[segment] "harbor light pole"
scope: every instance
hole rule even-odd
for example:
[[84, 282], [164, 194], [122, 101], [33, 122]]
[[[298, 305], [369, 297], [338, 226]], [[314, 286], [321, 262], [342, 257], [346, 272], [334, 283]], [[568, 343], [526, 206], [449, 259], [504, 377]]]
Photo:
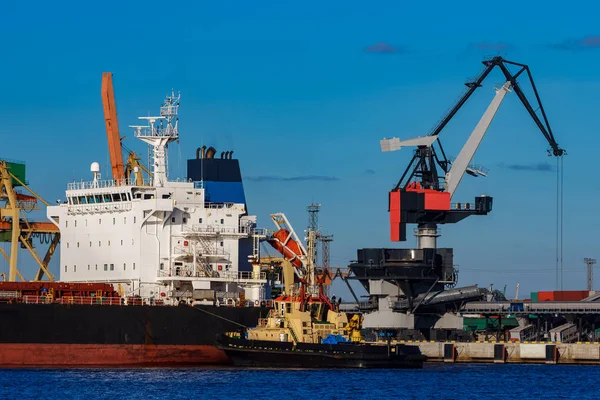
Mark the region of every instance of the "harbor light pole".
[[584, 262], [586, 263], [587, 267], [587, 289], [590, 291], [594, 290], [593, 289], [593, 266], [596, 262], [596, 259], [590, 258], [584, 258]]

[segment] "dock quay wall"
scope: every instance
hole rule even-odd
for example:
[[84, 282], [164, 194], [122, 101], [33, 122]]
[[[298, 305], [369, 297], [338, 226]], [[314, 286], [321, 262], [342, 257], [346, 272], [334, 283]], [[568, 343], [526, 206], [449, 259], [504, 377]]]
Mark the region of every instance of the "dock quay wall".
[[422, 354], [427, 357], [427, 362], [462, 363], [524, 363], [547, 364], [583, 364], [600, 365], [600, 342], [555, 343], [539, 342], [496, 342], [492, 341], [482, 342], [438, 342], [416, 341], [397, 341], [401, 343], [418, 346]]

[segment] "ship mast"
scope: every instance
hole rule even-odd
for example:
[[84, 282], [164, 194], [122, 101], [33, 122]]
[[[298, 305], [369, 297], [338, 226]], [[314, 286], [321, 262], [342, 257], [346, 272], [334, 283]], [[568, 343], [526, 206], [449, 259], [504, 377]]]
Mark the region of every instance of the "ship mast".
[[178, 121], [177, 116], [180, 98], [180, 94], [175, 95], [172, 90], [171, 96], [167, 96], [163, 104], [160, 109], [160, 116], [137, 117], [141, 120], [147, 120], [150, 125], [142, 126], [131, 126], [134, 130], [135, 136], [149, 145], [150, 149], [150, 158], [152, 158], [151, 168], [153, 177], [153, 186], [158, 187], [164, 186], [167, 181], [167, 170], [168, 144], [178, 139]]

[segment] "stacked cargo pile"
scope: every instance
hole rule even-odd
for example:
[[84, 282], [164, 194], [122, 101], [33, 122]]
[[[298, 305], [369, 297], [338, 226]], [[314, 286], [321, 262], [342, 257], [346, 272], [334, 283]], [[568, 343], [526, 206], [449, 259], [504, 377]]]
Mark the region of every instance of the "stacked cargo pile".
[[587, 290], [582, 290], [578, 291], [547, 291], [531, 292], [531, 302], [540, 302], [551, 301], [555, 302], [572, 301], [580, 301], [589, 296], [590, 292]]

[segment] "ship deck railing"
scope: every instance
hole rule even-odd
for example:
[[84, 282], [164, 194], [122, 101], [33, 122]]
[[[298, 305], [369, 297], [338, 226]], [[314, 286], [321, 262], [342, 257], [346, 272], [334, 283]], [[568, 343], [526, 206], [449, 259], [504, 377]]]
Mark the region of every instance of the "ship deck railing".
[[237, 281], [258, 280], [266, 280], [266, 272], [240, 271], [212, 271], [212, 275], [208, 276], [204, 271], [197, 271], [193, 272], [185, 269], [180, 269], [177, 274], [177, 270], [168, 270], [158, 271], [158, 277], [163, 278], [182, 279], [188, 279], [190, 280], [200, 278], [211, 280], [217, 280], [237, 282]]
[[164, 301], [161, 299], [142, 297], [130, 297], [126, 298], [118, 297], [82, 296], [65, 296], [58, 298], [48, 295], [44, 296], [30, 295], [25, 295], [20, 298], [20, 302], [27, 304], [53, 304], [51, 303], [62, 304], [91, 305], [110, 305], [115, 306], [138, 305], [154, 305], [159, 306], [164, 305]]
[[246, 226], [223, 226], [205, 225], [193, 224], [191, 230], [187, 229], [181, 233], [185, 236], [200, 235], [225, 235], [229, 234], [236, 235], [246, 235], [254, 233], [254, 228]]
[[[117, 180], [105, 180], [70, 182], [67, 185], [67, 190], [83, 190], [87, 189], [110, 188], [128, 186], [141, 186], [137, 184], [135, 179], [121, 179]], [[152, 186], [152, 179], [148, 179], [143, 181], [143, 186]]]

